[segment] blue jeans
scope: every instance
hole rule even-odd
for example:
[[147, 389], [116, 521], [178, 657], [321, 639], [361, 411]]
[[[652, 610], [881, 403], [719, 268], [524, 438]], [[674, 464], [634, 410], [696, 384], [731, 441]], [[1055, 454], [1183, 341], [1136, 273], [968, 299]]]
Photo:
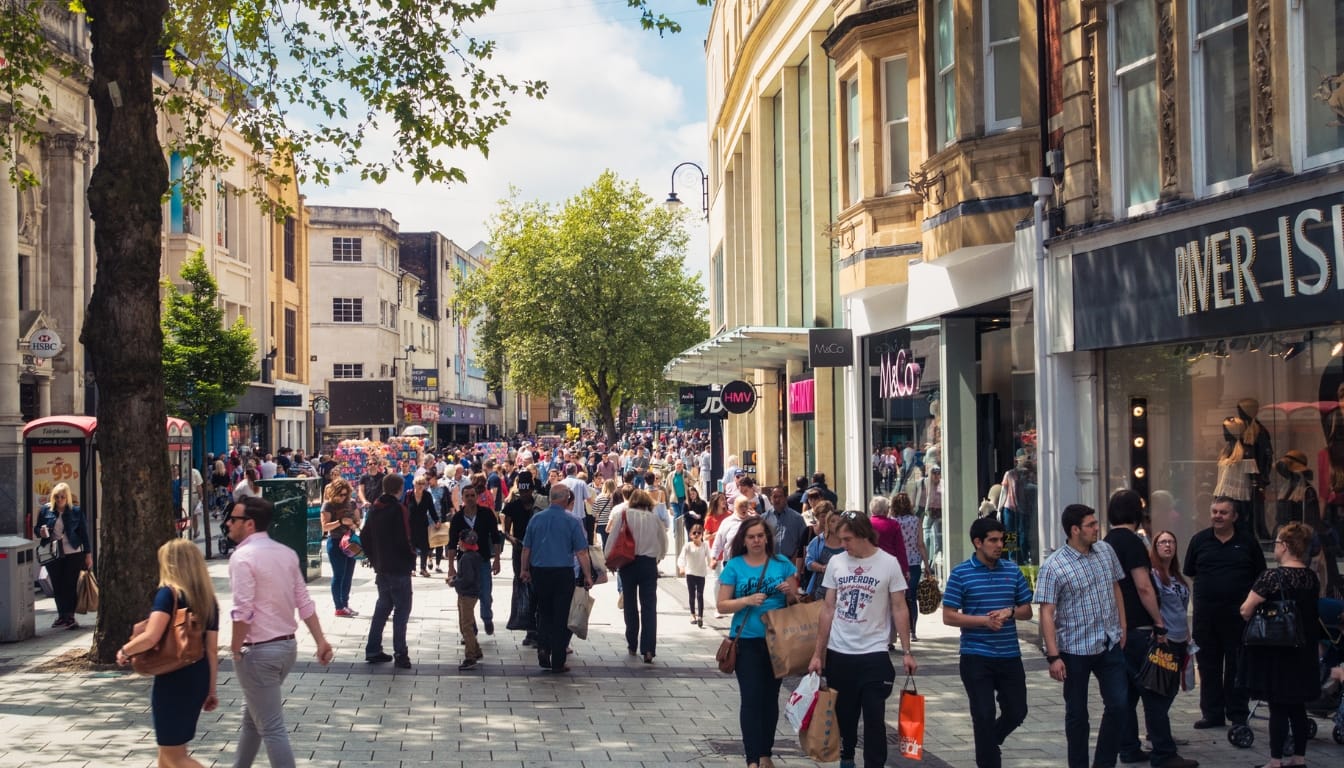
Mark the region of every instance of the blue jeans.
[[640, 555], [631, 563], [620, 570], [624, 581], [632, 587], [632, 596], [624, 602], [625, 637], [628, 649], [633, 651], [637, 648], [640, 653], [655, 653], [657, 622], [657, 563], [652, 557]]
[[412, 582], [409, 573], [398, 574], [377, 574], [375, 581], [378, 592], [378, 598], [372, 617], [365, 653], [366, 659], [383, 653], [383, 644], [382, 637], [386, 622], [391, 613], [393, 624], [393, 647], [395, 656], [408, 657], [407, 629], [412, 602]]
[[[1139, 682], [1139, 676], [1145, 663], [1152, 638], [1151, 630], [1141, 629], [1129, 629], [1124, 652], [1129, 676], [1129, 686], [1125, 719], [1121, 732], [1118, 754], [1125, 757], [1138, 755], [1142, 749], [1138, 729], [1137, 706], [1139, 700], [1143, 702], [1145, 723], [1152, 746], [1151, 765], [1157, 766], [1177, 753], [1168, 713], [1174, 697], [1162, 696], [1143, 687]], [[1183, 644], [1173, 643], [1168, 648], [1178, 653], [1177, 662], [1182, 662], [1184, 657]]]
[[492, 583], [492, 559], [482, 558], [480, 577], [480, 615], [483, 622], [493, 622]]
[[[1096, 655], [1061, 654], [1065, 666], [1066, 676], [1063, 689], [1065, 705], [1065, 730], [1069, 768], [1087, 768], [1091, 765], [1107, 768], [1115, 767], [1128, 696], [1128, 671], [1122, 651], [1117, 644]], [[1088, 705], [1089, 677], [1095, 675], [1104, 706], [1092, 762], [1088, 762], [1088, 747], [1090, 732]]]
[[905, 596], [908, 609], [911, 636], [916, 637], [917, 618], [920, 614], [918, 608], [918, 585], [922, 575], [922, 564], [912, 562], [909, 567], [909, 578]]
[[332, 569], [331, 590], [335, 609], [341, 609], [348, 608], [348, 603], [356, 561], [341, 550], [335, 537], [329, 537], [327, 547], [329, 559]]
[[748, 764], [758, 763], [760, 758], [771, 756], [779, 717], [779, 695], [781, 680], [775, 677], [764, 638], [739, 638], [737, 645], [735, 675], [738, 681], [741, 699], [739, 720], [746, 760]]

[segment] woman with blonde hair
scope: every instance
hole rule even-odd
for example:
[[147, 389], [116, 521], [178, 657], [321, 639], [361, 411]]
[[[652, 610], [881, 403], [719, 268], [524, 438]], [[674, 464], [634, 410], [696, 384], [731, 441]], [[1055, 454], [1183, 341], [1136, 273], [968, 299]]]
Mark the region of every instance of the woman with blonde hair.
[[149, 650], [157, 644], [168, 627], [174, 608], [189, 608], [203, 626], [203, 658], [179, 670], [155, 676], [151, 696], [151, 709], [158, 750], [158, 765], [167, 768], [202, 765], [188, 755], [188, 745], [194, 737], [200, 713], [214, 711], [219, 703], [216, 691], [218, 667], [218, 605], [204, 558], [196, 545], [187, 539], [172, 539], [159, 548], [158, 557], [160, 582], [146, 626], [142, 632], [130, 638], [117, 654], [117, 663], [126, 667], [135, 655]]
[[345, 478], [338, 477], [328, 484], [324, 492], [324, 502], [321, 512], [322, 528], [327, 537], [327, 550], [332, 569], [331, 589], [336, 615], [342, 617], [353, 617], [358, 614], [349, 607], [349, 598], [356, 559], [341, 548], [341, 541], [348, 532], [357, 531], [361, 521], [361, 516], [358, 503], [354, 499], [353, 486]]
[[628, 653], [635, 656], [637, 646], [645, 664], [651, 664], [655, 655], [657, 620], [657, 565], [667, 553], [668, 545], [667, 529], [653, 511], [654, 502], [649, 493], [642, 489], [636, 489], [631, 492], [626, 509], [614, 511], [611, 516], [612, 534], [607, 543], [606, 554], [610, 554], [624, 527], [629, 525], [635, 542], [635, 558], [632, 562], [619, 569], [622, 585], [632, 590], [632, 599], [623, 603]]
[[49, 501], [39, 512], [37, 522], [37, 534], [44, 544], [55, 540], [59, 547], [60, 557], [46, 566], [52, 583], [58, 616], [51, 628], [80, 629], [75, 617], [78, 579], [82, 570], [92, 570], [91, 536], [84, 513], [79, 506], [73, 503], [73, 495], [69, 485], [63, 482], [55, 485], [50, 492]]

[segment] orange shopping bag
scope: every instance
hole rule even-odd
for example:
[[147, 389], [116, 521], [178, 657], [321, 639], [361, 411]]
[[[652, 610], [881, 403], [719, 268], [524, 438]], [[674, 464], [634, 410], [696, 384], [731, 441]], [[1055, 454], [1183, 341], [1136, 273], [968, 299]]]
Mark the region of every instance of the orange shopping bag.
[[925, 697], [918, 694], [912, 676], [908, 676], [901, 692], [899, 707], [898, 740], [897, 750], [901, 757], [915, 760], [922, 760], [924, 745], [925, 717]]

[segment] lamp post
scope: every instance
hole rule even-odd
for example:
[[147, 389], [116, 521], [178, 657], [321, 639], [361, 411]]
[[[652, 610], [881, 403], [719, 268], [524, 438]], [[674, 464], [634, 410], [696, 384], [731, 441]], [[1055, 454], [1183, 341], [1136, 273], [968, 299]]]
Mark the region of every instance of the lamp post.
[[398, 361], [408, 361], [410, 353], [418, 350], [414, 345], [407, 345], [403, 347], [404, 355], [392, 358], [392, 367], [391, 371], [394, 382], [394, 400], [397, 410], [397, 414], [396, 423], [394, 423], [394, 433], [399, 430], [398, 424], [405, 424], [404, 414], [400, 397], [400, 377], [397, 364]]
[[700, 175], [702, 216], [708, 217], [709, 187], [709, 180], [707, 175], [699, 165], [693, 162], [686, 161], [675, 166], [671, 174], [671, 187], [668, 198], [664, 202], [664, 207], [671, 212], [676, 212], [685, 204], [679, 198], [675, 190], [675, 182], [678, 171], [687, 166], [695, 169]]

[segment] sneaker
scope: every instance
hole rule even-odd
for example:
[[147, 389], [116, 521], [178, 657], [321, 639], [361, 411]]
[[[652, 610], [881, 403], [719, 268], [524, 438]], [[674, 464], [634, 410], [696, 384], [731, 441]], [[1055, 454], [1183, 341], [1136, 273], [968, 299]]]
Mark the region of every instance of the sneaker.
[[1226, 724], [1224, 720], [1220, 719], [1214, 719], [1205, 717], [1200, 719], [1193, 724], [1193, 729], [1208, 729], [1223, 728]]
[[482, 623], [484, 623], [485, 633], [488, 635], [493, 636], [494, 632], [494, 624], [492, 620], [486, 620]]
[[335, 615], [338, 617], [352, 617], [355, 615], [350, 609], [346, 608], [340, 608], [335, 610]]
[[385, 653], [380, 653], [366, 656], [366, 663], [374, 664], [381, 663], [385, 663], [393, 660], [392, 656]]
[[412, 665], [408, 656], [396, 656], [394, 662], [394, 666], [399, 669], [412, 669]]
[[63, 627], [74, 620], [64, 617], [59, 617], [51, 624], [51, 628], [58, 628]]
[[346, 610], [350, 617], [359, 617], [360, 613], [351, 608], [347, 607]]
[[477, 660], [474, 658], [467, 658], [460, 663], [458, 667], [459, 671], [465, 671], [473, 669], [477, 667]]
[[74, 619], [72, 617], [65, 626], [66, 630], [76, 630], [81, 629], [81, 625]]

